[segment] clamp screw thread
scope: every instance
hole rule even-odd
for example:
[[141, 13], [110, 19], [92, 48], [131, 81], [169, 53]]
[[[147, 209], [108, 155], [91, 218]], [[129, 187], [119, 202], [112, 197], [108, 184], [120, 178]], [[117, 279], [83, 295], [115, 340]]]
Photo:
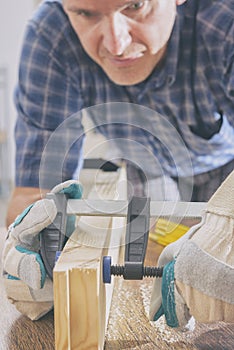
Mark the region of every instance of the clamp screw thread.
[[111, 274], [115, 276], [123, 276], [124, 272], [124, 266], [118, 265], [112, 265], [111, 268]]
[[[143, 267], [143, 276], [146, 277], [162, 277], [163, 271], [163, 267], [157, 267], [145, 266], [147, 267]], [[122, 276], [124, 275], [124, 271], [125, 267], [122, 265], [111, 265], [111, 275], [118, 276]]]
[[163, 273], [163, 267], [155, 267], [145, 266], [143, 272], [143, 276], [148, 277], [162, 277]]

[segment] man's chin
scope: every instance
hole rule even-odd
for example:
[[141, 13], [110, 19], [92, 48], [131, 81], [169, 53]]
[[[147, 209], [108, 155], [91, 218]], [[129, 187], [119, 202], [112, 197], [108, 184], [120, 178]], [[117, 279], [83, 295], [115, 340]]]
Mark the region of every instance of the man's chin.
[[105, 71], [105, 72], [108, 77], [114, 84], [122, 86], [129, 86], [138, 84], [142, 82], [146, 79], [147, 79], [150, 74], [151, 73], [145, 74], [137, 74], [137, 72], [128, 72], [110, 73]]

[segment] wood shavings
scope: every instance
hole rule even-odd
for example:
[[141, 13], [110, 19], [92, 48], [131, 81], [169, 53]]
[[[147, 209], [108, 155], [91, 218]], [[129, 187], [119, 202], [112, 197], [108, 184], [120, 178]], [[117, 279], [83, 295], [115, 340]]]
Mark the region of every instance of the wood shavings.
[[233, 332], [234, 330], [234, 325], [218, 323], [212, 325], [196, 324], [195, 331], [182, 332], [181, 330], [171, 328], [167, 326], [163, 316], [156, 322], [149, 321], [148, 317], [152, 284], [154, 280], [146, 278], [141, 281], [126, 281], [122, 278], [115, 278], [114, 292], [111, 309], [109, 322], [106, 335], [105, 350], [118, 350], [122, 349], [127, 350], [194, 350], [202, 349], [213, 350], [232, 350], [234, 342]]
[[[157, 322], [149, 321], [151, 327], [154, 327], [156, 332], [161, 336], [163, 341], [167, 342], [168, 344], [172, 344], [179, 341], [183, 341], [183, 337], [178, 330], [176, 331], [171, 328], [167, 326], [164, 316], [159, 319]], [[151, 279], [151, 283], [147, 283], [143, 282], [140, 287], [140, 290], [146, 316], [148, 317], [150, 305], [150, 299], [152, 287], [152, 281]]]
[[165, 323], [164, 319], [162, 318], [157, 322], [153, 322], [149, 321], [148, 316], [149, 307], [152, 284], [152, 279], [145, 279], [141, 281], [126, 281], [121, 278], [116, 278], [113, 298], [106, 338], [105, 350], [124, 349], [142, 349], [146, 350], [159, 349], [159, 350], [166, 349], [173, 349], [186, 350], [195, 349], [187, 343], [184, 338], [184, 333], [179, 332], [168, 327]]

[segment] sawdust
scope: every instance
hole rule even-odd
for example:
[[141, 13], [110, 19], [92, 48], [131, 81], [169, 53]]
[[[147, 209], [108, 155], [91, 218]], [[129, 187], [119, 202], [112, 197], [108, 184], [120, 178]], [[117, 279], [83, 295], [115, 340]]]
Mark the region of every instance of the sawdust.
[[[186, 334], [176, 330], [174, 330], [167, 326], [163, 316], [156, 322], [149, 321], [148, 317], [152, 284], [152, 280], [148, 279], [141, 281], [134, 282], [134, 286], [129, 289], [129, 281], [125, 281], [121, 278], [117, 278], [113, 297], [109, 322], [106, 336], [107, 344], [106, 349], [120, 349], [120, 344], [124, 344], [124, 349], [152, 349], [152, 345], [154, 349], [160, 349], [159, 344], [165, 344], [165, 346], [171, 349], [179, 345], [180, 350], [184, 349], [186, 350], [191, 349], [184, 336]], [[116, 346], [112, 345], [116, 342]], [[111, 347], [107, 345], [111, 343]]]
[[[157, 322], [149, 321], [151, 327], [155, 328], [155, 333], [156, 331], [157, 335], [161, 337], [163, 341], [167, 342], [168, 344], [172, 344], [179, 341], [183, 341], [184, 339], [184, 333], [182, 333], [167, 326], [164, 316], [162, 316]], [[149, 313], [150, 303], [150, 299], [152, 287], [152, 282], [150, 283], [145, 283], [143, 282], [140, 287], [140, 290], [143, 304], [145, 313], [148, 318]]]

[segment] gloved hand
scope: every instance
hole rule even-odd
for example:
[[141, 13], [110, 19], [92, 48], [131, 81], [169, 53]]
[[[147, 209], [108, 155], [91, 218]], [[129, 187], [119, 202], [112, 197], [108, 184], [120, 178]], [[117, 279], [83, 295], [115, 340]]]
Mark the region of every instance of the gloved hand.
[[[52, 223], [55, 218], [57, 213], [57, 209], [53, 200], [49, 199], [42, 199], [29, 206], [22, 214], [18, 216], [13, 224], [9, 228], [8, 233], [3, 252], [3, 272], [5, 288], [8, 299], [12, 302], [19, 311], [33, 320], [37, 320], [53, 308], [53, 284], [46, 274], [45, 268], [39, 252], [40, 243], [39, 238], [40, 232], [45, 228]], [[83, 192], [81, 186], [77, 181], [71, 180], [60, 184], [52, 189], [52, 193], [65, 193], [69, 198], [80, 199]]]
[[149, 318], [155, 321], [164, 314], [168, 325], [172, 327], [185, 327], [193, 316], [197, 321], [207, 323], [219, 321], [230, 322], [234, 322], [234, 204], [234, 170], [223, 183], [209, 201], [201, 223], [191, 228], [185, 235], [175, 242], [165, 248], [159, 258], [158, 265], [164, 267], [162, 280], [155, 279], [151, 298], [150, 313]]

